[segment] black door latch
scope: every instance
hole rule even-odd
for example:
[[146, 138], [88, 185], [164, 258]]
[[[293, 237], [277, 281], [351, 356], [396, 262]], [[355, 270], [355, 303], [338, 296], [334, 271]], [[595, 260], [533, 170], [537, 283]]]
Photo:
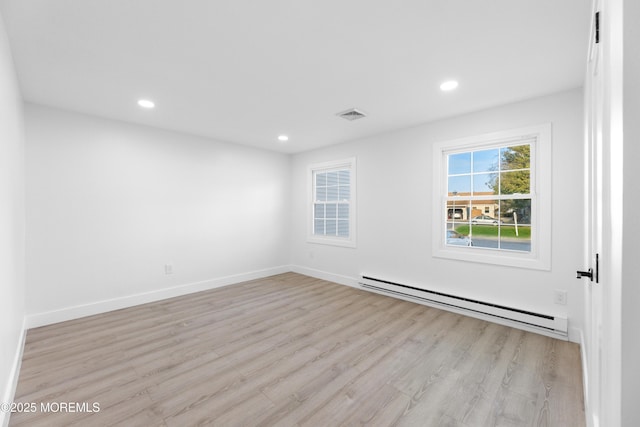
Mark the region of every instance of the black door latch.
[[577, 277], [575, 278], [581, 279], [579, 278], [588, 277], [592, 282], [593, 280], [593, 269], [590, 268], [588, 271], [577, 271]]

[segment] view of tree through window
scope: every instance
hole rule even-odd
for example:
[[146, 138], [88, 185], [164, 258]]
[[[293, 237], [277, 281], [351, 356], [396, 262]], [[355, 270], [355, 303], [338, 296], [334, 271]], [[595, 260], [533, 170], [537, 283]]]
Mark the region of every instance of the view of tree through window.
[[531, 251], [531, 223], [532, 207], [531, 184], [531, 143], [520, 144], [447, 154], [447, 191], [446, 210], [447, 232], [446, 245], [452, 245], [529, 252]]

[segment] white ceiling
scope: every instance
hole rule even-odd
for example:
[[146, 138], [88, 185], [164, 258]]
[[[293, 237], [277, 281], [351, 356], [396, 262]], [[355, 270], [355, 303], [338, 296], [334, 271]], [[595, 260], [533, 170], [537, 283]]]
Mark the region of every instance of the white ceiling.
[[[581, 86], [583, 82], [590, 17], [590, 2], [581, 0], [177, 0], [0, 0], [24, 98], [30, 102], [285, 152], [297, 152]], [[351, 123], [334, 115], [353, 106], [366, 112], [368, 117]], [[445, 93], [438, 90], [441, 82], [452, 77], [461, 83], [457, 91]], [[140, 97], [155, 100], [155, 110], [143, 110], [135, 104]], [[285, 144], [276, 140], [280, 133], [291, 137]]]

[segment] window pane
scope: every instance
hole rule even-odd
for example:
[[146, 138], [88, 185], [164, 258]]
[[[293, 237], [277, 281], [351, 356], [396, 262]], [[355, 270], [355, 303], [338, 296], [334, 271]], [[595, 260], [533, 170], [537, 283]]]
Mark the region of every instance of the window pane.
[[498, 223], [499, 213], [499, 205], [497, 201], [493, 200], [477, 200], [473, 202], [471, 213], [471, 222], [475, 221], [481, 223], [481, 224], [485, 222], [491, 224]]
[[500, 227], [490, 222], [486, 222], [478, 220], [472, 220], [470, 235], [471, 236], [473, 247], [499, 249], [499, 242], [498, 235]]
[[531, 252], [531, 199], [519, 200], [520, 199], [504, 200], [500, 202], [502, 215], [501, 238], [501, 248], [504, 249], [527, 252]]
[[338, 220], [338, 236], [341, 237], [349, 237], [349, 221], [347, 220]]
[[338, 218], [345, 219], [349, 219], [349, 205], [347, 204], [339, 204], [338, 207]]
[[[445, 244], [452, 246], [461, 246], [468, 247], [472, 245], [470, 237], [466, 234], [462, 234], [468, 231], [468, 225], [460, 227], [460, 232], [452, 229], [446, 229], [446, 237]], [[463, 231], [462, 229], [466, 229]]]
[[314, 222], [314, 234], [319, 235], [324, 235], [324, 220], [318, 219], [317, 218]]
[[468, 196], [471, 191], [471, 175], [464, 175], [462, 176], [453, 176], [448, 178], [448, 195], [453, 196], [464, 193]]
[[320, 204], [316, 203], [315, 205], [314, 203], [314, 218], [319, 219], [321, 219], [325, 217], [325, 213], [324, 204]]
[[326, 200], [329, 201], [337, 201], [338, 199], [338, 186], [329, 186], [331, 187], [327, 187], [327, 191]]
[[500, 201], [500, 208], [502, 213], [501, 220], [506, 224], [511, 224], [516, 222], [521, 225], [523, 224], [530, 225], [531, 223], [531, 199], [509, 199]]
[[333, 236], [337, 235], [337, 221], [335, 220], [326, 220], [325, 229], [325, 234], [329, 236]]
[[499, 188], [498, 177], [498, 173], [487, 173], [485, 174], [481, 174], [473, 175], [473, 189], [474, 195], [498, 194]]
[[496, 147], [496, 149], [485, 150], [481, 151], [477, 151], [473, 153], [473, 172], [489, 172], [498, 170], [498, 165], [499, 151]]
[[350, 186], [346, 185], [340, 185], [339, 188], [339, 194], [338, 199], [341, 200], [346, 201], [350, 200]]
[[334, 218], [334, 220], [337, 216], [337, 204], [326, 204], [326, 208], [325, 212], [326, 214], [326, 218]]
[[465, 174], [471, 172], [471, 152], [455, 154], [448, 155], [448, 175], [459, 174]]
[[316, 189], [316, 201], [326, 201], [327, 199], [326, 191], [326, 187], [320, 187]]
[[530, 172], [527, 170], [521, 170], [519, 171], [505, 172], [501, 173], [500, 184], [501, 194], [530, 194]]
[[446, 213], [447, 223], [449, 224], [448, 228], [451, 228], [450, 224], [454, 223], [457, 225], [469, 221], [470, 205], [468, 200], [451, 200], [447, 202], [447, 209]]
[[316, 173], [316, 186], [325, 186], [326, 184], [326, 173]]
[[501, 148], [501, 152], [500, 156], [501, 160], [501, 170], [505, 171], [507, 170], [526, 169], [530, 168], [530, 144], [525, 145], [515, 146]]
[[350, 183], [350, 170], [342, 170], [338, 172], [339, 185], [349, 185]]
[[338, 173], [337, 171], [333, 171], [331, 172], [327, 172], [327, 185], [329, 186], [338, 184]]

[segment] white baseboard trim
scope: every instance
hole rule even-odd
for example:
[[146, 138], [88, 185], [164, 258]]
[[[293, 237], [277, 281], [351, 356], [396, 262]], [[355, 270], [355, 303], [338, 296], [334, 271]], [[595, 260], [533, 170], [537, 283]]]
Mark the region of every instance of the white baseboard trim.
[[207, 280], [180, 285], [168, 288], [90, 303], [47, 312], [26, 315], [26, 328], [28, 329], [75, 319], [161, 300], [225, 286], [242, 282], [266, 277], [291, 271], [290, 266], [286, 265]]
[[[25, 342], [27, 329], [26, 326], [26, 318], [24, 318], [22, 328], [21, 335], [17, 345], [8, 380], [0, 403], [9, 403], [13, 402], [18, 382]], [[7, 427], [9, 423], [10, 412], [0, 411], [0, 426]]]
[[290, 271], [312, 277], [352, 287], [360, 289], [359, 283], [357, 278], [350, 277], [319, 270], [297, 265], [290, 265]]

